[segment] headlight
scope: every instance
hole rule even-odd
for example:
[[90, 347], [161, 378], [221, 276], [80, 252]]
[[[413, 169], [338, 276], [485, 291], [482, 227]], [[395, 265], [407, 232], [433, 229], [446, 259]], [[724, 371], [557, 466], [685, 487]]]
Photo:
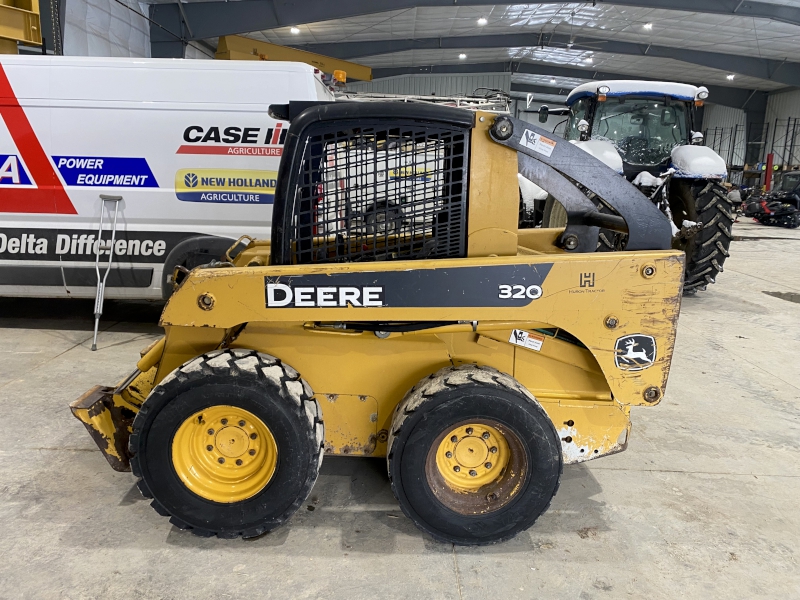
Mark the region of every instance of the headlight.
[[597, 91], [598, 91], [599, 94], [607, 94], [611, 91], [610, 90], [609, 86], [603, 85], [604, 86], [600, 86]]
[[587, 132], [589, 128], [589, 123], [585, 120], [581, 119], [577, 125], [577, 129], [581, 132]]
[[698, 90], [697, 95], [696, 94], [697, 99], [703, 100], [707, 99], [709, 94], [708, 90], [704, 87], [700, 87]]

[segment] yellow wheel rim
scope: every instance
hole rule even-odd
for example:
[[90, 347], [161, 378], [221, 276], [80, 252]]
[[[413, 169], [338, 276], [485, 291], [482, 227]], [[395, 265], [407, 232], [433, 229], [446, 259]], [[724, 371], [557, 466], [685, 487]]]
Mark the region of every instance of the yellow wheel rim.
[[452, 489], [474, 492], [500, 478], [508, 465], [510, 453], [506, 438], [495, 428], [486, 424], [472, 423], [457, 427], [445, 435], [436, 450], [436, 464], [442, 478]]
[[231, 405], [217, 405], [197, 412], [184, 421], [178, 429], [172, 441], [172, 462], [177, 475], [190, 490], [202, 498], [221, 503], [233, 503], [252, 497], [264, 488], [273, 477], [277, 463], [277, 446], [273, 435], [264, 422], [249, 411]]

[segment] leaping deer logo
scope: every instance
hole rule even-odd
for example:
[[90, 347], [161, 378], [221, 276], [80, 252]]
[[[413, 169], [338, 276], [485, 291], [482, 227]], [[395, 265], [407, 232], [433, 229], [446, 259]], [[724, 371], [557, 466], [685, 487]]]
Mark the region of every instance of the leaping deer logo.
[[656, 356], [656, 347], [654, 338], [645, 335], [637, 334], [636, 335], [626, 336], [617, 340], [615, 361], [618, 368], [622, 370], [634, 371], [646, 369], [654, 363]]

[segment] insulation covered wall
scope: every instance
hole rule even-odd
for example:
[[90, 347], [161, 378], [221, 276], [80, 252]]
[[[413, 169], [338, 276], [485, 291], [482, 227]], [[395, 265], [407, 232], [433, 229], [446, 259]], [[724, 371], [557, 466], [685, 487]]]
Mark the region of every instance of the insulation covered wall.
[[482, 87], [509, 91], [511, 82], [509, 72], [500, 74], [476, 74], [444, 75], [430, 74], [408, 75], [381, 79], [370, 82], [360, 82], [348, 83], [347, 91], [412, 95], [430, 95], [434, 94], [438, 96], [471, 95], [477, 88]]
[[142, 15], [147, 13], [147, 5], [131, 0], [66, 0], [63, 48], [64, 55], [83, 56], [132, 57], [150, 57], [150, 48], [149, 22]]
[[704, 144], [716, 151], [726, 162], [730, 166], [740, 166], [744, 165], [746, 146], [746, 119], [744, 110], [715, 104], [705, 106], [702, 127], [706, 137]]

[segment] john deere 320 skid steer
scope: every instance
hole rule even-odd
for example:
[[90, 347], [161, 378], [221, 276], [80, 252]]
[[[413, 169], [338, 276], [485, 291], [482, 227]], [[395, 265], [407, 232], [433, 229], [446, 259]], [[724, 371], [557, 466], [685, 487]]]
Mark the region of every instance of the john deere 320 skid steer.
[[[671, 360], [682, 287], [684, 252], [672, 250], [670, 222], [636, 188], [581, 149], [531, 124], [503, 116], [432, 105], [346, 102], [271, 106], [271, 115], [291, 122], [276, 187], [271, 241], [243, 238], [222, 260], [176, 276], [177, 287], [161, 315], [165, 336], [143, 352], [134, 372], [115, 387], [95, 387], [71, 405], [115, 470], [132, 470], [142, 494], [173, 524], [201, 536], [254, 537], [286, 522], [311, 492], [324, 455], [386, 457], [390, 484], [404, 513], [433, 538], [458, 544], [485, 544], [507, 539], [532, 525], [556, 494], [563, 466], [624, 451], [630, 432], [630, 407], [656, 405], [663, 396]], [[570, 217], [565, 229], [518, 230], [518, 171], [562, 201]], [[595, 253], [599, 227], [627, 233], [627, 248], [616, 253]], [[589, 193], [599, 195], [616, 213], [598, 213]]]

